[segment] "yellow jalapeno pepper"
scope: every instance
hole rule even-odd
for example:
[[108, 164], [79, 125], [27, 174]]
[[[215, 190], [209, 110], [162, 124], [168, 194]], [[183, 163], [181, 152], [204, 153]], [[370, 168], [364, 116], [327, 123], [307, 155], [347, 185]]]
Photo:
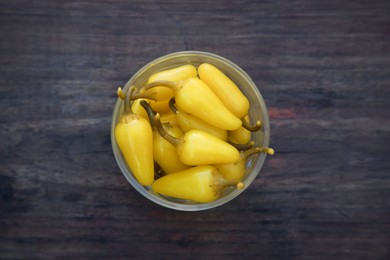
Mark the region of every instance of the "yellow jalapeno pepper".
[[213, 65], [206, 63], [202, 63], [198, 68], [198, 72], [200, 79], [208, 85], [216, 95], [220, 98], [222, 102], [235, 116], [239, 118], [243, 118], [248, 112], [249, 108], [249, 102], [245, 95], [241, 91], [234, 82], [221, 71]]
[[227, 140], [227, 131], [216, 127], [209, 124], [197, 117], [187, 113], [183, 111], [178, 110], [175, 106], [175, 99], [171, 98], [170, 102], [169, 100], [169, 105], [172, 111], [175, 113], [176, 117], [176, 121], [184, 132], [188, 132], [188, 131], [196, 129], [204, 131], [209, 133], [221, 139], [222, 140]]
[[[149, 77], [147, 83], [150, 83], [161, 80], [172, 81], [180, 81], [189, 78], [193, 77], [197, 77], [197, 69], [192, 65], [184, 65], [178, 67], [166, 70], [161, 71], [154, 74]], [[155, 94], [154, 102], [149, 102], [153, 110], [161, 114], [165, 113], [165, 112], [169, 111], [168, 100], [174, 96], [174, 91], [168, 88], [156, 86], [153, 90], [144, 91], [142, 88], [140, 92], [147, 95], [151, 95]]]
[[163, 80], [170, 81], [179, 81], [184, 80], [188, 78], [197, 77], [197, 68], [190, 64], [186, 64], [188, 65], [184, 65], [170, 69], [161, 71], [156, 73], [149, 77], [147, 83], [151, 83], [157, 81]]
[[244, 118], [248, 113], [250, 104], [247, 98], [241, 91], [235, 83], [221, 71], [213, 65], [206, 63], [202, 63], [198, 68], [198, 72], [200, 79], [206, 83], [210, 88], [221, 100], [224, 105], [236, 116], [242, 120], [242, 126], [246, 129], [253, 132], [260, 130], [260, 121], [257, 121], [255, 125], [251, 126]]
[[220, 197], [224, 189], [229, 186], [235, 186], [239, 189], [244, 188], [244, 183], [237, 181], [229, 181], [224, 179], [223, 177], [214, 166], [206, 165], [201, 166], [196, 166], [183, 171], [173, 173], [162, 177], [155, 181], [152, 186], [152, 190], [160, 194], [176, 198], [203, 203], [214, 201]]
[[226, 180], [237, 180], [235, 181], [241, 180], [245, 173], [247, 159], [252, 155], [258, 153], [262, 152], [267, 153], [270, 155], [274, 155], [274, 151], [272, 148], [264, 147], [255, 147], [248, 150], [242, 151], [240, 153], [240, 159], [233, 163], [223, 164], [219, 164], [215, 165], [219, 171], [223, 176]]
[[175, 91], [175, 99], [178, 109], [200, 118], [209, 124], [224, 130], [236, 130], [242, 125], [242, 121], [230, 112], [221, 101], [207, 85], [199, 79], [195, 78], [190, 78], [186, 80], [178, 82], [162, 81], [158, 81], [151, 83], [144, 88], [146, 89], [150, 89], [156, 86], [165, 86], [171, 88]]
[[[241, 126], [240, 128], [236, 130], [228, 131], [228, 139], [235, 143], [240, 144], [245, 144], [249, 142], [251, 137], [251, 131], [247, 130], [245, 127]], [[244, 119], [245, 119], [245, 121], [249, 120], [249, 116], [247, 114]]]
[[181, 138], [175, 138], [167, 133], [162, 126], [159, 115], [158, 113], [155, 117], [156, 126], [161, 136], [173, 144], [177, 147], [180, 160], [185, 164], [194, 166], [197, 165], [231, 163], [237, 161], [239, 158], [239, 152], [235, 147], [220, 139], [206, 132], [199, 130], [191, 130], [183, 135]]
[[[178, 154], [177, 148], [172, 144], [161, 136], [157, 130], [155, 125], [154, 118], [154, 112], [147, 102], [141, 100], [141, 106], [146, 110], [150, 120], [153, 132], [153, 158], [163, 170], [165, 174], [167, 174], [183, 170], [189, 168], [190, 166], [183, 164], [180, 160]], [[176, 138], [180, 138], [183, 134], [182, 130], [177, 126], [169, 125], [163, 129], [169, 134]]]
[[142, 185], [147, 186], [152, 184], [154, 180], [154, 171], [153, 148], [153, 134], [151, 126], [147, 120], [131, 111], [130, 104], [131, 95], [135, 89], [134, 87], [130, 87], [126, 95], [124, 108], [125, 112], [120, 119], [115, 128], [115, 139], [124, 157], [127, 164], [133, 173], [138, 182]]

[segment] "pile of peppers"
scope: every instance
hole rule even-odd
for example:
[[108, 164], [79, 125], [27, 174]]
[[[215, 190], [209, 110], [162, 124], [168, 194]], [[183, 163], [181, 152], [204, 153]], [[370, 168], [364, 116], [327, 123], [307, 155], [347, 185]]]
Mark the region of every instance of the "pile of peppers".
[[138, 88], [132, 86], [124, 93], [122, 89], [118, 87], [117, 96], [124, 101], [124, 111], [115, 128], [115, 138], [128, 166], [137, 180], [141, 185], [148, 186], [156, 193], [167, 196], [202, 203], [210, 202], [219, 199], [227, 187], [234, 186], [238, 189], [243, 189], [245, 185], [242, 181], [246, 168], [246, 162], [251, 155], [258, 153], [274, 154], [274, 149], [267, 147], [257, 147], [251, 139], [251, 132], [259, 131], [262, 123], [258, 121], [252, 126], [249, 121], [249, 101], [236, 84], [218, 68], [208, 63], [203, 63], [198, 68], [189, 64], [158, 72], [149, 77], [145, 85]]

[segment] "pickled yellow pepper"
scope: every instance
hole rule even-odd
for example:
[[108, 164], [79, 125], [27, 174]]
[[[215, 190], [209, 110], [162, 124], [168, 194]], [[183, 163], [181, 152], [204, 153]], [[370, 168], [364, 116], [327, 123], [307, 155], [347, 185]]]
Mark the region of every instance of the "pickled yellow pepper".
[[[240, 128], [236, 130], [228, 131], [228, 139], [235, 143], [240, 144], [245, 144], [250, 141], [251, 135], [251, 131], [247, 130], [245, 127], [241, 126]], [[249, 120], [249, 116], [248, 115], [244, 117], [244, 121]]]
[[188, 131], [196, 129], [204, 131], [209, 133], [221, 139], [222, 140], [226, 140], [227, 138], [227, 131], [216, 127], [209, 124], [197, 117], [187, 113], [183, 111], [178, 110], [175, 106], [175, 99], [171, 98], [169, 102], [169, 105], [172, 111], [175, 113], [176, 117], [176, 121], [184, 132], [188, 132]]
[[213, 126], [226, 130], [236, 130], [242, 125], [242, 121], [230, 112], [221, 101], [205, 83], [199, 79], [195, 78], [190, 78], [186, 80], [178, 82], [162, 81], [158, 81], [148, 84], [144, 89], [150, 89], [156, 86], [165, 86], [175, 90], [175, 99], [177, 107], [181, 110], [198, 117]]
[[132, 113], [130, 106], [130, 101], [131, 95], [136, 88], [132, 87], [127, 90], [124, 107], [125, 111], [115, 128], [115, 139], [124, 157], [127, 164], [133, 173], [138, 182], [142, 185], [147, 186], [152, 184], [154, 180], [154, 171], [153, 148], [153, 135], [151, 126], [147, 120], [136, 114]]
[[214, 66], [208, 63], [202, 63], [198, 68], [199, 78], [209, 86], [215, 94], [219, 97], [222, 102], [235, 116], [239, 118], [243, 118], [248, 112], [249, 108], [249, 102], [247, 98], [241, 91], [234, 82], [221, 71]]
[[231, 181], [225, 180], [221, 174], [218, 171], [216, 167], [208, 165], [201, 165], [203, 166], [198, 166], [182, 171], [173, 173], [162, 177], [158, 179], [153, 183], [152, 188], [156, 193], [181, 199], [190, 200], [197, 202], [204, 203], [214, 201], [220, 197], [225, 188], [231, 186], [235, 186], [239, 189], [244, 188], [244, 183], [239, 181]]
[[158, 113], [155, 117], [156, 126], [161, 136], [173, 144], [177, 147], [180, 160], [185, 164], [194, 166], [197, 165], [231, 163], [237, 161], [239, 158], [239, 151], [235, 147], [220, 139], [204, 131], [198, 130], [191, 130], [183, 135], [181, 138], [175, 138], [167, 133], [162, 126], [159, 115]]
[[163, 80], [170, 81], [180, 81], [189, 78], [197, 77], [197, 68], [190, 64], [186, 64], [188, 65], [184, 65], [170, 69], [161, 71], [156, 73], [149, 77], [147, 83], [151, 83], [157, 81]]
[[250, 125], [244, 118], [248, 113], [250, 105], [249, 101], [236, 84], [225, 74], [220, 70], [214, 66], [208, 63], [202, 63], [198, 68], [199, 78], [208, 85], [211, 90], [217, 95], [225, 106], [236, 116], [242, 120], [242, 124], [244, 128], [252, 132], [260, 130], [260, 121], [257, 121], [254, 126]]
[[[150, 83], [161, 80], [172, 81], [179, 81], [184, 80], [188, 78], [197, 77], [197, 68], [190, 64], [189, 64], [157, 72], [150, 76], [147, 83]], [[165, 114], [169, 111], [168, 100], [174, 96], [174, 90], [164, 87], [158, 86], [146, 92], [154, 91], [157, 92], [156, 101], [149, 102], [153, 110], [161, 114]]]

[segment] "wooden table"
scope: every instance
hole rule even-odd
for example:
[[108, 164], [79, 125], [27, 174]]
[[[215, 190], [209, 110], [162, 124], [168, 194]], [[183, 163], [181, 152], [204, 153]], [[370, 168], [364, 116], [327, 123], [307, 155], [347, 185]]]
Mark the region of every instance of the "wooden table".
[[[390, 5], [388, 1], [251, 1], [48, 1], [4, 0], [0, 4], [0, 259], [73, 259], [77, 258], [138, 259], [274, 259], [390, 259], [390, 101]], [[271, 146], [277, 151], [273, 157], [268, 157], [260, 175], [245, 192], [229, 203], [212, 210], [197, 212], [183, 212], [167, 209], [152, 203], [134, 190], [120, 172], [113, 155], [110, 139], [111, 114], [116, 100], [116, 88], [123, 85], [144, 64], [162, 55], [183, 50], [196, 50], [212, 52], [225, 57], [240, 65], [254, 80], [266, 101], [271, 121]]]

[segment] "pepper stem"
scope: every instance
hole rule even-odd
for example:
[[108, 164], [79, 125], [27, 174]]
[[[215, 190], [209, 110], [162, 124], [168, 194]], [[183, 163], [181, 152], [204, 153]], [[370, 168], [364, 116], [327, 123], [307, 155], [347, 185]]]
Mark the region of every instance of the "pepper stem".
[[244, 144], [238, 144], [233, 142], [229, 140], [228, 139], [228, 143], [235, 147], [238, 150], [247, 150], [253, 147], [254, 145], [254, 141], [249, 141], [248, 143]]
[[254, 132], [258, 131], [259, 129], [260, 131], [261, 126], [261, 122], [258, 120], [255, 125], [250, 125], [249, 122], [246, 121], [245, 118], [241, 118], [242, 123], [242, 127], [243, 127], [249, 131]]
[[135, 100], [141, 98], [152, 100], [157, 102], [158, 101], [156, 95], [157, 97], [157, 92], [155, 91], [153, 92], [149, 91], [145, 91], [145, 92], [135, 94], [132, 98], [134, 99], [132, 100]]
[[149, 118], [149, 119], [152, 129], [156, 130], [155, 118], [156, 112], [154, 111], [153, 110], [149, 104], [149, 103], [144, 100], [142, 100], [141, 99], [140, 104], [145, 110]]
[[175, 105], [175, 99], [173, 96], [169, 101], [168, 105], [169, 105], [170, 108], [176, 115], [178, 111]]
[[[131, 105], [130, 101], [133, 93], [135, 91], [135, 87], [133, 86], [132, 86], [127, 90], [124, 102], [124, 110], [126, 114], [133, 114], [133, 111], [131, 109]], [[118, 87], [118, 89], [117, 94], [119, 95], [121, 94], [118, 94], [120, 92]]]
[[214, 179], [212, 184], [209, 186], [213, 187], [214, 191], [217, 195], [221, 195], [224, 190], [229, 187], [235, 186], [238, 189], [243, 189], [245, 186], [244, 182], [236, 180], [227, 180], [223, 178], [223, 176], [218, 173], [214, 175]]
[[175, 138], [177, 137], [172, 136], [165, 131], [161, 122], [160, 115], [158, 112], [154, 117], [155, 124], [158, 131], [162, 137], [171, 143], [176, 146], [180, 144], [181, 140], [180, 138]]
[[160, 86], [167, 87], [171, 89], [176, 93], [178, 89], [182, 84], [183, 81], [176, 81], [178, 82], [164, 80], [161, 80], [157, 81], [150, 83], [142, 88], [144, 89], [142, 90], [148, 90], [154, 87]]
[[232, 180], [225, 180], [221, 183], [221, 187], [224, 189], [228, 187], [235, 186], [236, 186], [237, 189], [242, 189], [246, 186], [245, 185], [242, 181]]
[[274, 149], [267, 147], [255, 147], [248, 150], [241, 152], [241, 157], [243, 160], [247, 160], [248, 158], [249, 157], [254, 154], [263, 152], [264, 153], [268, 153], [266, 154], [273, 155], [274, 153]]
[[[148, 99], [152, 100], [157, 101], [156, 94], [157, 96], [157, 92], [144, 92], [140, 93], [132, 94], [131, 99], [132, 101], [141, 98]], [[118, 87], [117, 94], [120, 99], [125, 100], [125, 92], [124, 94], [122, 88]]]

